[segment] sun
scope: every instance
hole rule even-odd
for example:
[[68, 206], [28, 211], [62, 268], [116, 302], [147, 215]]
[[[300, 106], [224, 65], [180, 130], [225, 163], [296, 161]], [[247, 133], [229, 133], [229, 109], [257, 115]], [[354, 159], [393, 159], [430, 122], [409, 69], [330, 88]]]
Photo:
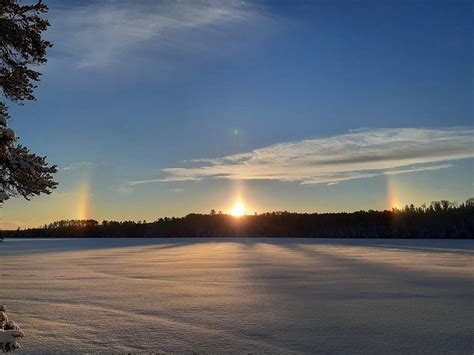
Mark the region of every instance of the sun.
[[235, 217], [240, 217], [245, 215], [245, 209], [242, 203], [238, 202], [234, 205], [234, 206], [231, 211], [231, 215]]

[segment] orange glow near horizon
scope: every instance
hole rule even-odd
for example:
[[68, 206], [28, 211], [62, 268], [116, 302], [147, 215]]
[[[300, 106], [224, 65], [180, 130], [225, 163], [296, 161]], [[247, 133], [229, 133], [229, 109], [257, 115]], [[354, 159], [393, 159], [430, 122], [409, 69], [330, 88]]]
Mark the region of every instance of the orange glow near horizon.
[[80, 203], [79, 206], [79, 219], [84, 220], [88, 219], [89, 217], [89, 198], [88, 194], [83, 194], [81, 197]]
[[233, 207], [231, 211], [231, 215], [235, 217], [239, 217], [244, 216], [246, 212], [245, 209], [244, 205], [240, 202], [236, 202], [236, 203]]
[[399, 187], [396, 182], [395, 177], [391, 176], [387, 176], [386, 180], [387, 188], [387, 207], [386, 205], [387, 210], [397, 209], [401, 209], [403, 208], [403, 204], [400, 200], [400, 194]]
[[88, 179], [86, 179], [83, 183], [79, 191], [78, 212], [78, 218], [82, 220], [85, 220], [90, 218], [90, 186]]
[[230, 210], [230, 214], [235, 217], [241, 217], [245, 215], [246, 213], [246, 209], [243, 202], [244, 190], [244, 182], [240, 180], [236, 180], [235, 182], [234, 180], [234, 193], [232, 194], [234, 197], [234, 201], [235, 201]]

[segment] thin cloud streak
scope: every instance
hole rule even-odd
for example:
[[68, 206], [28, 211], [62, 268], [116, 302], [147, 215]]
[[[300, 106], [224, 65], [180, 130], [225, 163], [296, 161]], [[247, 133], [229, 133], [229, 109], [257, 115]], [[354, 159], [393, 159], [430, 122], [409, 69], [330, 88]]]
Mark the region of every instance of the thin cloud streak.
[[[55, 45], [54, 51], [75, 59], [79, 67], [100, 67], [112, 64], [118, 61], [128, 62], [135, 51], [139, 51], [141, 47], [149, 49], [177, 49], [186, 50], [200, 45], [191, 36], [197, 32], [206, 30], [208, 35], [213, 32], [222, 34], [225, 25], [249, 23], [259, 17], [250, 5], [243, 6], [240, 2], [224, 0], [179, 1], [169, 0], [149, 2], [143, 1], [122, 1], [99, 2], [70, 8], [60, 7], [51, 9], [51, 21], [54, 25], [48, 33], [48, 37], [54, 41]], [[219, 31], [214, 27], [219, 25]]]
[[170, 176], [150, 180], [130, 181], [128, 185], [136, 185], [160, 182], [172, 182], [193, 181], [207, 179], [254, 180], [268, 180], [291, 181], [307, 185], [320, 184], [334, 184], [344, 181], [372, 177], [380, 175], [391, 175], [445, 169], [453, 165], [437, 163], [474, 157], [474, 132], [473, 128], [425, 129], [401, 128], [397, 129], [376, 129], [353, 132], [341, 135], [277, 144], [247, 152], [213, 159], [201, 159], [193, 160], [194, 163], [202, 163], [197, 167], [177, 167], [161, 169]]
[[85, 167], [89, 167], [95, 164], [93, 162], [85, 161], [80, 161], [78, 162], [74, 162], [68, 165], [63, 167], [62, 170], [65, 171], [80, 169]]

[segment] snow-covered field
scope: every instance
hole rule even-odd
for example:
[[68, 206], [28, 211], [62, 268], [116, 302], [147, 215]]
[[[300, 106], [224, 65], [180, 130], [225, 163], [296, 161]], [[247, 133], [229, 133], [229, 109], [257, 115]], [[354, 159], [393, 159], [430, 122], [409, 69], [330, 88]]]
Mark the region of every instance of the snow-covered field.
[[474, 282], [474, 245], [472, 241], [460, 241], [252, 239], [104, 239], [66, 240], [6, 240], [0, 244], [0, 302], [7, 305], [9, 317], [20, 325], [26, 334], [22, 343], [24, 352], [131, 351], [280, 352], [441, 352], [472, 353], [474, 349]]

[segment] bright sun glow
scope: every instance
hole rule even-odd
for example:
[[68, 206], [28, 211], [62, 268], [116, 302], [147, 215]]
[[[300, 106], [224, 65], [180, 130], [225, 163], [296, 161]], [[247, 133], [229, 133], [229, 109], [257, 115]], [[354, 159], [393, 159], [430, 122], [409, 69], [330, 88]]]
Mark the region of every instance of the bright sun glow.
[[243, 205], [239, 202], [237, 202], [232, 209], [231, 214], [235, 217], [240, 217], [244, 215], [245, 215], [245, 209]]

